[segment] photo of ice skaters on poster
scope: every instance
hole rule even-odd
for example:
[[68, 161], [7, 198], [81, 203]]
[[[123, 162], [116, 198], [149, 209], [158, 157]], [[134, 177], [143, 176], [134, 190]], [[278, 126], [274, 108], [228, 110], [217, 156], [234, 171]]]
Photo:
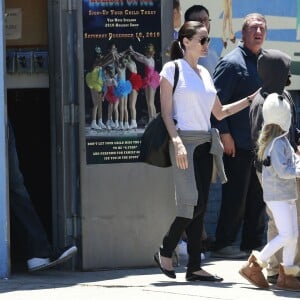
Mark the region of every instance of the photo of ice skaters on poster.
[[160, 108], [159, 97], [159, 73], [162, 67], [161, 58], [161, 1], [136, 0], [118, 1], [83, 0], [83, 27], [85, 98], [85, 128], [87, 164], [117, 163], [128, 162], [138, 162], [140, 138], [147, 124], [153, 119]]

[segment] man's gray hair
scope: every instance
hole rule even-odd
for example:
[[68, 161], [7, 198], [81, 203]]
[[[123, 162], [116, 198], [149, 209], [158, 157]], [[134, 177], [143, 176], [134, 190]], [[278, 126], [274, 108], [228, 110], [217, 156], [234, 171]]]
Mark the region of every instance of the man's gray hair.
[[266, 19], [262, 14], [256, 13], [249, 13], [251, 14], [246, 15], [243, 22], [242, 31], [246, 30], [248, 27], [251, 20], [252, 19], [258, 19], [262, 20], [265, 24], [267, 30], [267, 24]]

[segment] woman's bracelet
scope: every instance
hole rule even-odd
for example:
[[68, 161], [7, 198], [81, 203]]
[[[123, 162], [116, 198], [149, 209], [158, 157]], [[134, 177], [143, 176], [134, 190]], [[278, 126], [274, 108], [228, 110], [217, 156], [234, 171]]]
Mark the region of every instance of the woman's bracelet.
[[251, 103], [252, 105], [253, 99], [252, 101], [251, 97], [247, 96], [246, 99], [248, 102], [250, 107]]

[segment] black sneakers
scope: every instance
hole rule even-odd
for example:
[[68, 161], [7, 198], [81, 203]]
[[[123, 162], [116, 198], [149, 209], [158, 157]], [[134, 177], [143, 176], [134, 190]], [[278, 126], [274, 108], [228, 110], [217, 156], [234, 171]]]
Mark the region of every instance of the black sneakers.
[[68, 246], [66, 247], [58, 250], [54, 252], [53, 256], [49, 258], [32, 258], [27, 261], [27, 264], [29, 272], [41, 271], [42, 270], [48, 269], [66, 261], [72, 257], [77, 251], [77, 247], [75, 246]]

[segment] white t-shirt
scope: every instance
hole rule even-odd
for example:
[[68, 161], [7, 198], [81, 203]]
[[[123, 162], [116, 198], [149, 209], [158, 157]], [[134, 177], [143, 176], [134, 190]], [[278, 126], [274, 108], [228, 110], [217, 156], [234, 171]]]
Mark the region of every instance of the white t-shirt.
[[[173, 96], [172, 115], [173, 119], [177, 120], [177, 128], [183, 130], [199, 130], [208, 131], [211, 127], [210, 119], [211, 111], [215, 101], [216, 95], [216, 90], [209, 72], [202, 66], [198, 65], [198, 69], [200, 70], [201, 78], [196, 73], [184, 59], [178, 59], [179, 75], [178, 82]], [[164, 65], [160, 75], [169, 81], [172, 86], [174, 85], [174, 79], [175, 65], [173, 61], [169, 61]]]

